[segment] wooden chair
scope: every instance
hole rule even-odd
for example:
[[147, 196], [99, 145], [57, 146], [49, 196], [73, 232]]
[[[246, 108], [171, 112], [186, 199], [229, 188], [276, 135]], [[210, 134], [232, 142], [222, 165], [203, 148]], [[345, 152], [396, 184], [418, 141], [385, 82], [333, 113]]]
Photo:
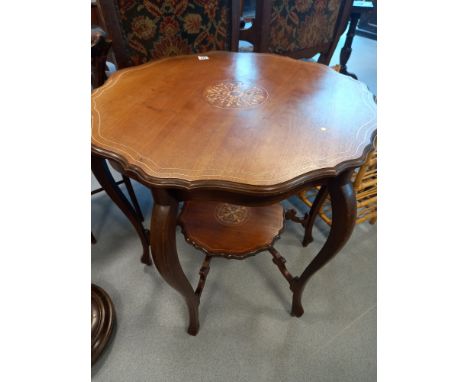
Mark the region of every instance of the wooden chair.
[[248, 41], [254, 45], [254, 51], [284, 55], [294, 58], [310, 58], [320, 53], [318, 62], [328, 65], [341, 35], [345, 32], [352, 5], [354, 0], [318, 0], [314, 1], [306, 0], [256, 0], [256, 15], [252, 27], [240, 32], [240, 39]]
[[131, 1], [107, 0], [98, 0], [98, 7], [112, 39], [112, 46], [119, 69], [142, 64], [150, 60], [173, 56], [207, 52], [211, 50], [225, 50], [238, 51], [240, 17], [240, 5], [239, 0], [195, 1], [182, 0], [178, 1], [137, 0]]
[[[105, 71], [106, 69], [106, 61], [109, 50], [111, 46], [111, 42], [108, 38], [106, 32], [101, 28], [96, 26], [92, 26], [91, 31], [91, 80], [92, 88], [95, 89], [104, 84], [106, 77]], [[116, 182], [112, 179], [116, 186], [118, 186], [123, 183], [125, 184], [126, 188], [134, 209], [140, 222], [144, 222], [144, 218], [133, 188], [130, 179], [126, 176], [122, 174], [122, 180]], [[104, 190], [103, 187], [91, 191], [91, 196]], [[95, 236], [91, 232], [91, 243], [94, 244], [97, 242]]]

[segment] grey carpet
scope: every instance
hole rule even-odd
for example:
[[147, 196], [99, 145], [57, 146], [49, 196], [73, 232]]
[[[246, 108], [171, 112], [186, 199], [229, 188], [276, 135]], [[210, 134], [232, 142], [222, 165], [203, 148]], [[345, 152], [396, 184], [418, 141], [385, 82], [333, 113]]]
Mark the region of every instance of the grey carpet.
[[[102, 192], [92, 198], [92, 228], [99, 242], [92, 247], [92, 281], [105, 289], [114, 301], [118, 322], [114, 337], [102, 358], [92, 369], [93, 380], [100, 381], [277, 381], [376, 381], [376, 227], [366, 224], [357, 226], [350, 240], [341, 253], [311, 279], [305, 291], [303, 301], [306, 313], [300, 319], [289, 316], [291, 295], [287, 284], [266, 252], [244, 261], [214, 259], [200, 305], [200, 332], [196, 338], [186, 334], [187, 314], [183, 299], [161, 279], [154, 267], [147, 267], [140, 263], [141, 248], [137, 236], [123, 215]], [[320, 220], [314, 229], [315, 241], [307, 248], [301, 247], [302, 228], [288, 221], [284, 234], [275, 247], [286, 257], [289, 269], [296, 275], [305, 267], [324, 242], [329, 227]], [[203, 255], [185, 242], [178, 232], [178, 249], [182, 265], [193, 285], [197, 282]], [[143, 186], [136, 185], [136, 190], [148, 223], [151, 206], [150, 194]]]

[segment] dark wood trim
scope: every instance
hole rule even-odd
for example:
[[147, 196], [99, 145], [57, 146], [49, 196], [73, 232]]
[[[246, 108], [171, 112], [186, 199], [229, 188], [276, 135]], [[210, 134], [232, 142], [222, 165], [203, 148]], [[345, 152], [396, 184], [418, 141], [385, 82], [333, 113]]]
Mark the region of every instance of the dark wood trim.
[[123, 175], [123, 182], [124, 182], [131, 201], [134, 207], [136, 213], [141, 222], [145, 221], [144, 220], [144, 217], [140, 207], [133, 188], [131, 181], [127, 176]]
[[151, 252], [154, 264], [164, 280], [184, 297], [189, 313], [189, 322], [188, 333], [192, 335], [197, 335], [199, 328], [198, 307], [200, 302], [200, 298], [195, 292], [190, 284], [181, 267], [178, 257], [176, 245], [176, 229], [178, 206], [177, 201], [168, 191], [152, 189], [154, 203], [151, 224]]
[[301, 224], [304, 227], [307, 220], [307, 218], [308, 214], [306, 214], [302, 217], [298, 217], [297, 214], [297, 210], [293, 209], [290, 209], [286, 211], [285, 215], [285, 219], [290, 220], [297, 223]]
[[329, 180], [327, 186], [330, 196], [332, 208], [332, 215], [340, 217], [332, 220], [331, 231], [324, 245], [319, 252], [299, 277], [294, 278], [290, 288], [293, 292], [292, 315], [299, 317], [304, 313], [301, 299], [303, 291], [310, 277], [314, 274], [330, 261], [340, 250], [347, 242], [354, 228], [356, 216], [356, 200], [353, 187], [351, 182], [352, 170], [346, 170], [338, 176]]
[[318, 62], [327, 65], [329, 65], [330, 62], [337, 45], [341, 36], [344, 32], [348, 23], [348, 20], [352, 10], [353, 0], [344, 0], [343, 3], [344, 3], [339, 16], [340, 23], [337, 24], [332, 42], [329, 47], [327, 51], [321, 52]]
[[241, 7], [240, 0], [232, 0], [231, 3], [231, 43], [230, 50], [238, 53], [239, 47], [239, 40], [241, 13]]
[[313, 241], [312, 233], [312, 229], [317, 216], [328, 194], [328, 188], [325, 183], [320, 189], [316, 197], [315, 198], [311, 208], [308, 214], [305, 226], [305, 231], [303, 240], [302, 245], [305, 247]]
[[151, 265], [151, 261], [149, 255], [149, 246], [147, 233], [143, 226], [139, 217], [132, 206], [126, 198], [120, 189], [116, 184], [108, 167], [104, 158], [95, 155], [91, 155], [91, 168], [95, 177], [101, 186], [112, 200], [126, 216], [137, 232], [139, 236], [143, 249], [143, 254], [141, 258], [142, 262], [148, 265]]
[[213, 258], [209, 255], [206, 255], [203, 263], [199, 271], [199, 280], [195, 293], [200, 298], [205, 285], [208, 274], [210, 270], [210, 266], [211, 258]]
[[[127, 176], [123, 175], [122, 176], [122, 180], [115, 182], [115, 184], [119, 186], [120, 185], [124, 183], [126, 187], [134, 208], [141, 222], [145, 221], [144, 220], [144, 217], [140, 207], [130, 180]], [[101, 187], [96, 189], [91, 192], [91, 195], [94, 195], [103, 191], [106, 191]]]
[[342, 162], [333, 167], [316, 170], [309, 172], [283, 183], [267, 186], [257, 186], [226, 181], [210, 180], [188, 181], [180, 179], [170, 179], [153, 177], [146, 174], [137, 167], [128, 163], [124, 157], [112, 152], [97, 147], [92, 144], [92, 152], [96, 155], [114, 160], [120, 165], [125, 174], [138, 180], [149, 187], [170, 188], [185, 190], [209, 189], [219, 191], [225, 191], [262, 196], [272, 195], [290, 192], [297, 189], [306, 184], [329, 177], [334, 177], [338, 175], [346, 169], [359, 167], [365, 162], [367, 155], [372, 148], [377, 131], [374, 131], [369, 142], [362, 151], [362, 155], [356, 159]]
[[215, 201], [248, 206], [264, 206], [280, 202], [285, 199], [296, 194], [301, 191], [320, 185], [326, 182], [326, 178], [312, 182], [303, 184], [286, 192], [273, 194], [245, 194], [234, 191], [224, 190], [204, 189], [189, 190], [171, 189], [171, 192], [176, 196], [178, 200], [191, 201]]
[[355, 79], [357, 79], [356, 75], [347, 71], [347, 63], [351, 55], [352, 51], [352, 44], [355, 36], [358, 23], [362, 15], [374, 9], [372, 3], [366, 2], [365, 4], [361, 4], [361, 2], [355, 2], [352, 8], [351, 13], [349, 17], [349, 26], [344, 46], [341, 50], [339, 63], [340, 65], [340, 73], [347, 75]]
[[264, 246], [260, 246], [254, 250], [250, 252], [243, 253], [241, 257], [239, 254], [235, 255], [228, 253], [217, 253], [211, 252], [206, 249], [202, 247], [192, 240], [187, 233], [186, 228], [183, 223], [180, 219], [178, 223], [181, 228], [182, 233], [187, 243], [189, 244], [206, 255], [210, 257], [220, 257], [228, 259], [243, 260], [249, 257], [254, 256], [259, 253], [270, 249], [273, 245], [280, 237], [284, 230], [284, 215], [285, 213], [283, 208], [283, 224], [276, 236], [274, 236], [270, 243]]
[[288, 282], [291, 286], [291, 282], [292, 283], [294, 278], [289, 271], [285, 265], [286, 261], [286, 260], [275, 248], [271, 247], [268, 250], [273, 257], [273, 263], [276, 265], [283, 276]]
[[[93, 195], [101, 192], [104, 191], [104, 188], [101, 187], [91, 191], [91, 195]], [[117, 185], [120, 185], [124, 183], [123, 179], [114, 183]]]
[[105, 24], [102, 15], [98, 6], [97, 1], [92, 1], [91, 4], [91, 23], [92, 25], [96, 25], [104, 29], [105, 29]]
[[116, 317], [114, 305], [108, 294], [101, 288], [91, 283], [91, 303], [92, 315], [95, 314], [94, 321], [92, 316], [91, 339], [91, 364], [94, 364], [98, 360], [110, 339], [115, 325]]
[[106, 61], [108, 53], [112, 43], [107, 37], [107, 33], [99, 27], [91, 27], [91, 39], [92, 43], [91, 48], [91, 58], [92, 80], [92, 87], [95, 89], [103, 85], [107, 78], [105, 71], [106, 69]]
[[271, 0], [257, 0], [255, 13], [255, 27], [254, 31], [255, 33], [255, 37], [254, 52], [263, 52], [268, 53], [268, 47], [270, 35], [271, 23], [271, 16], [272, 4]]
[[104, 20], [106, 30], [109, 34], [112, 41], [112, 47], [117, 63], [118, 68], [120, 69], [131, 66], [128, 50], [125, 43], [125, 38], [121, 29], [120, 26], [117, 7], [114, 0], [97, 0], [98, 9]]

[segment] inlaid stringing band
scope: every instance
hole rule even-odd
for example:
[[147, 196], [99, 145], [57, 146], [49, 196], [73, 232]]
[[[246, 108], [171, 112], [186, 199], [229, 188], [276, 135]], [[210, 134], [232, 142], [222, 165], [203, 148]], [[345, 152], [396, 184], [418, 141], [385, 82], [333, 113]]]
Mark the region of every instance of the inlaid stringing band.
[[[150, 158], [143, 155], [132, 148], [126, 145], [103, 136], [101, 129], [101, 121], [102, 117], [97, 104], [97, 100], [106, 92], [117, 85], [122, 78], [135, 71], [145, 70], [149, 67], [170, 59], [169, 58], [147, 63], [136, 68], [131, 68], [125, 69], [114, 75], [102, 86], [93, 93], [92, 106], [93, 116], [92, 140], [96, 143], [126, 155], [132, 162], [136, 163], [145, 168], [149, 175], [158, 176], [164, 176], [166, 172], [171, 172], [171, 176], [179, 176], [191, 180], [192, 177], [203, 172], [202, 179], [218, 179], [220, 176], [219, 169], [183, 169], [179, 168], [163, 167]], [[348, 146], [343, 151], [336, 153], [331, 157], [321, 159], [318, 163], [313, 163], [307, 158], [295, 164], [296, 173], [299, 173], [317, 166], [333, 166], [345, 159], [351, 159], [359, 154], [363, 147], [370, 143], [370, 137], [376, 126], [376, 117], [374, 116], [367, 121], [359, 126], [354, 136], [359, 142], [350, 142]], [[317, 65], [315, 70], [327, 71], [332, 75], [336, 75], [357, 84], [361, 91], [360, 96], [364, 102], [364, 106], [374, 112], [376, 107], [372, 95], [368, 90], [365, 85], [349, 77], [340, 75], [331, 69], [321, 65]], [[262, 173], [255, 173], [257, 180], [257, 184], [268, 184], [271, 180], [273, 173], [269, 171]], [[245, 179], [234, 174], [223, 174], [225, 180], [241, 182]], [[283, 171], [273, 170], [276, 178], [282, 175], [283, 172], [287, 172], [287, 167]], [[244, 176], [254, 175], [249, 172], [244, 172]], [[185, 172], [190, 171], [191, 177]], [[268, 99], [268, 92], [266, 96]]]

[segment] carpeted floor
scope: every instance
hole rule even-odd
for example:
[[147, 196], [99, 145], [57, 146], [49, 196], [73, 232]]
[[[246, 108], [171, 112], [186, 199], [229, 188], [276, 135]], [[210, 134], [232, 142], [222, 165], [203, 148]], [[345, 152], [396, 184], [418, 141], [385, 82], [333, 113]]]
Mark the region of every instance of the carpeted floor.
[[[290, 317], [291, 292], [267, 252], [243, 261], [214, 259], [200, 305], [200, 332], [195, 338], [186, 334], [187, 312], [182, 298], [162, 280], [153, 267], [147, 267], [140, 263], [141, 247], [134, 229], [104, 193], [92, 197], [92, 229], [99, 242], [92, 247], [92, 281], [106, 290], [114, 301], [118, 323], [109, 347], [92, 369], [93, 380], [117, 382], [138, 381], [321, 381], [357, 382], [376, 381], [376, 226], [365, 224], [357, 226], [349, 242], [337, 257], [311, 279], [304, 293], [303, 302], [306, 313], [300, 318]], [[302, 230], [299, 225], [288, 222], [284, 234], [275, 246], [286, 259], [290, 270], [296, 275], [307, 265], [323, 243], [328, 232], [328, 227], [320, 220], [314, 230], [315, 242], [305, 249], [301, 245]], [[357, 74], [376, 94], [376, 42], [357, 37], [348, 70]], [[203, 255], [187, 244], [179, 233], [177, 243], [182, 265], [192, 283], [196, 284]], [[150, 193], [143, 186], [133, 183], [148, 225], [151, 208]], [[339, 46], [331, 64], [338, 63]], [[302, 207], [295, 199], [286, 202]], [[97, 187], [94, 178], [91, 186]]]

